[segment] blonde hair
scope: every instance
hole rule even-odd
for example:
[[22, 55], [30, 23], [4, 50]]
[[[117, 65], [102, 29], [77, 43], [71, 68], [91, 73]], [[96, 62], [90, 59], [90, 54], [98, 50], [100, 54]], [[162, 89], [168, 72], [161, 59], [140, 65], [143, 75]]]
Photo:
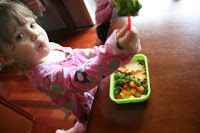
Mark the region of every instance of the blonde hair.
[[11, 40], [11, 33], [9, 33], [9, 28], [15, 26], [15, 25], [19, 25], [23, 26], [27, 21], [26, 20], [27, 17], [30, 17], [35, 19], [37, 18], [29, 8], [23, 4], [18, 2], [8, 1], [2, 0], [0, 3], [0, 53], [3, 52], [2, 49], [3, 46], [7, 46], [10, 45], [14, 47], [14, 45]]

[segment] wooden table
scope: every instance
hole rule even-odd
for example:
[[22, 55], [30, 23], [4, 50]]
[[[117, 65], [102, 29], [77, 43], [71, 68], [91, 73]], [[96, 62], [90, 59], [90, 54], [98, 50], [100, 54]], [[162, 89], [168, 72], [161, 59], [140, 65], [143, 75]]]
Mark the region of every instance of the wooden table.
[[[89, 133], [168, 133], [200, 133], [200, 9], [198, 0], [140, 0], [143, 6], [138, 17], [132, 17], [132, 24], [137, 27], [140, 34], [142, 49], [141, 53], [146, 55], [148, 59], [151, 88], [151, 94], [148, 101], [141, 103], [136, 103], [119, 105], [110, 100], [109, 95], [109, 80], [100, 86], [96, 94], [89, 121], [87, 131]], [[117, 14], [113, 14], [111, 26], [111, 33], [114, 28], [118, 28], [122, 26], [126, 20], [126, 18], [120, 17], [114, 17]]]

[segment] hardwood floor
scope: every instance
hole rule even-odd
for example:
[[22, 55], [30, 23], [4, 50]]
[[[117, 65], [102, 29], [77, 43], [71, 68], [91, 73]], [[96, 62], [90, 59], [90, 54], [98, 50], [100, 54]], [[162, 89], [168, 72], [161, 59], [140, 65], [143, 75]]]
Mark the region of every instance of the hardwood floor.
[[[1, 70], [0, 73], [0, 95], [19, 106], [26, 111], [35, 116], [36, 120], [32, 130], [32, 133], [54, 133], [56, 129], [68, 129], [72, 127], [75, 119], [74, 115], [70, 115], [66, 121], [64, 118], [64, 113], [59, 107], [49, 100], [49, 98], [41, 93], [36, 89], [35, 89], [24, 74], [19, 74], [19, 73], [12, 70]], [[94, 27], [93, 27], [77, 31], [70, 34], [64, 33], [57, 35], [57, 37], [50, 35], [50, 40], [54, 41], [62, 45], [63, 46], [75, 48], [90, 48], [96, 45], [97, 35]]]

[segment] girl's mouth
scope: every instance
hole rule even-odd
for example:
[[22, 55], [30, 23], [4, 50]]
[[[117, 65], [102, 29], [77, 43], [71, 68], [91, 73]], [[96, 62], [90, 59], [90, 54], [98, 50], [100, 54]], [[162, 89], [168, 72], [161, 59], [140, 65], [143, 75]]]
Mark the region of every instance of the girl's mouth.
[[42, 41], [39, 47], [40, 48], [45, 46], [45, 42], [43, 41]]

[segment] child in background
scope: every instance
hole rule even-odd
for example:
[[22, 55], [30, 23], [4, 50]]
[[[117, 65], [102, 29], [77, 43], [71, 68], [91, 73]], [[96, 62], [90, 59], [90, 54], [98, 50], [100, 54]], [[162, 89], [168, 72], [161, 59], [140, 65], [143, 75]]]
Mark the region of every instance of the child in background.
[[[95, 25], [98, 38], [100, 41], [101, 42], [97, 42], [97, 46], [100, 45], [104, 44], [108, 36], [108, 31], [110, 26], [110, 22], [112, 17], [113, 10], [115, 6], [114, 0], [95, 0], [96, 2], [95, 17], [96, 25]], [[139, 1], [135, 0], [137, 1], [124, 1], [123, 5], [122, 7], [127, 7], [126, 10], [122, 8], [120, 10], [120, 12], [117, 10], [119, 13], [121, 13], [123, 10], [123, 14], [119, 14], [117, 15], [121, 15], [126, 16], [126, 15], [131, 16], [138, 16], [138, 12], [142, 6], [139, 2]], [[116, 4], [120, 4], [120, 2], [119, 0]], [[127, 3], [131, 4], [128, 7]], [[120, 1], [122, 2], [123, 2], [123, 0]], [[118, 6], [119, 8], [119, 5]], [[130, 6], [131, 5], [133, 6]]]
[[110, 21], [112, 16], [113, 9], [115, 5], [114, 6], [114, 1], [112, 0], [95, 0], [96, 2], [95, 16], [96, 26], [95, 24], [96, 28], [97, 35], [101, 42], [100, 43], [100, 44], [104, 44], [107, 38], [108, 30], [110, 25]]
[[91, 49], [72, 49], [69, 47], [63, 47], [57, 44], [50, 42], [46, 33], [45, 30], [36, 23], [36, 16], [24, 5], [19, 3], [2, 1], [0, 4], [0, 57], [0, 64], [13, 65], [17, 66], [21, 70], [25, 71], [29, 79], [38, 90], [46, 95], [54, 102], [61, 107], [72, 112], [76, 118], [77, 122], [75, 123], [74, 127], [67, 131], [57, 130], [56, 133], [66, 132], [83, 133], [86, 131], [87, 124], [95, 93], [98, 85], [112, 73], [117, 70], [120, 66], [124, 65], [130, 61], [134, 54], [138, 53], [141, 49], [138, 33], [135, 27], [132, 27], [129, 31], [125, 25], [121, 30], [115, 30], [105, 43], [105, 44], [98, 47], [96, 46]]

